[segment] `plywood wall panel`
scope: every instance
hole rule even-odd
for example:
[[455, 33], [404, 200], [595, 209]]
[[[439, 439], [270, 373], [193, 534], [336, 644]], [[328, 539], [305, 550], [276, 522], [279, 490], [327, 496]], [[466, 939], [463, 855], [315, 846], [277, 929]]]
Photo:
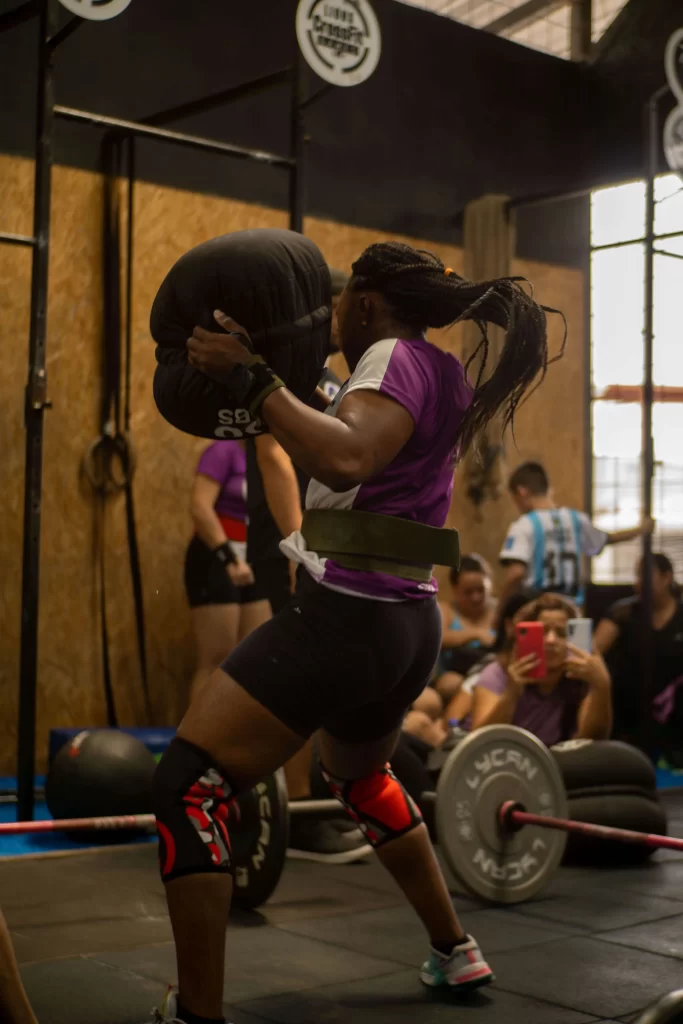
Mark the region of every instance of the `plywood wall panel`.
[[[54, 408], [46, 413], [39, 664], [38, 748], [44, 766], [49, 728], [58, 725], [99, 725], [105, 723], [99, 617], [99, 574], [95, 556], [101, 520], [99, 507], [80, 472], [84, 452], [99, 432], [101, 321], [101, 246], [102, 182], [95, 174], [57, 166], [53, 178], [53, 222], [48, 331], [49, 392]], [[173, 262], [192, 246], [223, 233], [248, 227], [287, 226], [284, 212], [140, 182], [135, 191], [135, 252], [133, 309], [132, 432], [137, 458], [134, 492], [144, 591], [148, 662], [154, 719], [159, 723], [176, 724], [185, 706], [194, 657], [190, 620], [183, 589], [183, 560], [191, 529], [188, 508], [195, 463], [206, 442], [176, 432], [158, 415], [151, 393], [155, 349], [148, 330], [149, 310], [158, 286]], [[4, 355], [0, 389], [0, 492], [2, 496], [0, 545], [0, 773], [12, 770], [15, 757], [20, 615], [24, 445], [23, 404], [28, 336], [30, 253], [0, 246], [0, 343]], [[557, 470], [558, 493], [567, 500], [582, 500], [582, 287], [580, 275], [554, 268], [521, 265], [517, 269], [531, 277], [542, 300], [567, 310], [572, 330], [568, 355], [518, 418], [518, 453], [510, 449], [510, 464], [523, 457], [541, 457]], [[144, 721], [127, 544], [123, 495], [106, 503], [106, 593], [111, 663], [117, 707], [122, 725]], [[0, 230], [30, 233], [32, 205], [32, 163], [0, 155]], [[308, 218], [306, 231], [321, 247], [329, 263], [347, 271], [366, 244], [389, 237], [366, 229]], [[477, 523], [458, 481], [452, 519], [462, 533], [464, 550], [474, 546], [490, 555], [500, 542]], [[456, 248], [405, 239], [436, 252], [457, 271], [462, 271], [462, 253]], [[434, 333], [434, 341], [457, 353], [461, 342], [458, 330]]]

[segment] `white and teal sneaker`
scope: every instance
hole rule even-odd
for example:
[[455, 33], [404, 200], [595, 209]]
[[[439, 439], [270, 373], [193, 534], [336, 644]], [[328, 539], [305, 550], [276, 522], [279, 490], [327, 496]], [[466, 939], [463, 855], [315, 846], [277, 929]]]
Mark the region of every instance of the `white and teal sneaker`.
[[467, 991], [493, 982], [495, 977], [490, 967], [485, 960], [475, 939], [468, 934], [466, 941], [455, 947], [451, 954], [447, 956], [432, 948], [428, 960], [424, 962], [420, 974], [420, 980], [426, 985], [433, 987], [447, 986], [454, 990]]
[[173, 986], [169, 986], [167, 993], [162, 1004], [161, 1010], [155, 1007], [152, 1011], [152, 1020], [153, 1024], [184, 1024], [177, 1016], [178, 989]]
[[178, 988], [170, 985], [160, 1010], [157, 1008], [152, 1009], [152, 1020], [151, 1024], [184, 1024], [186, 1023], [177, 1017], [178, 997]]

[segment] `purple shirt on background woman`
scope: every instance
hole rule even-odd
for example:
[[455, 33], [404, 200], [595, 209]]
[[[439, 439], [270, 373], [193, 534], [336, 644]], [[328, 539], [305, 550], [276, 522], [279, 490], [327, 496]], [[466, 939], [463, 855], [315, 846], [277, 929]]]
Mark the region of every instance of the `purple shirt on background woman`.
[[[511, 724], [531, 732], [548, 747], [572, 738], [578, 727], [578, 708], [585, 694], [583, 684], [574, 680], [562, 679], [550, 694], [543, 695], [537, 686], [530, 684], [525, 687], [518, 701]], [[478, 685], [498, 696], [502, 696], [508, 686], [507, 673], [497, 660], [485, 667], [476, 681]]]
[[213, 442], [202, 453], [197, 466], [197, 473], [207, 476], [221, 485], [221, 490], [215, 506], [217, 516], [244, 522], [247, 516], [246, 503], [246, 453], [238, 441], [231, 440]]

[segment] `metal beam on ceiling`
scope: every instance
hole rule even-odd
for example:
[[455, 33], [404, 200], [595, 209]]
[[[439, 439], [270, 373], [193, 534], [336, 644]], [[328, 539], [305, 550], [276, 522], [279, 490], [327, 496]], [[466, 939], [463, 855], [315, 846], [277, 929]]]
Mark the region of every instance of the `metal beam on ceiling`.
[[548, 14], [557, 9], [568, 5], [573, 0], [526, 0], [526, 2], [508, 12], [485, 25], [481, 26], [482, 30], [495, 34], [499, 34], [511, 28], [521, 27], [526, 23], [535, 21], [542, 15]]
[[593, 5], [592, 0], [573, 0], [572, 4], [570, 33], [571, 37], [571, 59], [575, 61], [583, 61], [588, 59], [591, 53], [592, 47]]

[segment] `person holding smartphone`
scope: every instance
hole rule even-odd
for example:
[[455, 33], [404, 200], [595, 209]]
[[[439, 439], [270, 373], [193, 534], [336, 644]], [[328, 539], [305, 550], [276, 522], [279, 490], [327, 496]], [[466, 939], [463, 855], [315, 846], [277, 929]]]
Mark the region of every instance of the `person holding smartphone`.
[[606, 739], [610, 736], [612, 720], [611, 679], [602, 657], [583, 650], [567, 641], [570, 621], [579, 617], [577, 609], [570, 601], [558, 595], [544, 594], [519, 610], [514, 618], [515, 630], [500, 657], [483, 670], [475, 688], [472, 711], [472, 730], [493, 724], [510, 724], [529, 730], [548, 746], [573, 738]]

